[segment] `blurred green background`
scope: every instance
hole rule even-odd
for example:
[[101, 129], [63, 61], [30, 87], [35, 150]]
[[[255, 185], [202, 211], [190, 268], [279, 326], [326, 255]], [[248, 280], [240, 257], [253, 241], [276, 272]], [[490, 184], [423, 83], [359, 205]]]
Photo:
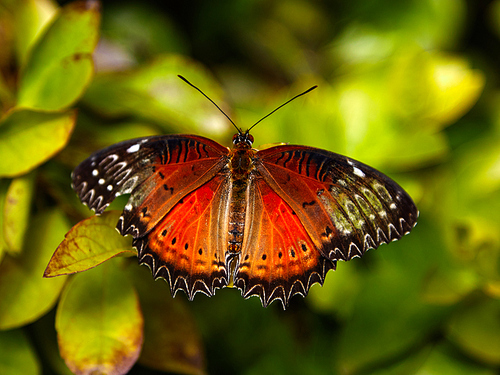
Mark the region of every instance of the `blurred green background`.
[[[144, 1], [58, 2], [50, 0], [0, 0], [0, 374], [69, 374], [61, 355], [81, 373], [121, 373], [144, 374], [170, 373], [197, 374], [499, 374], [500, 361], [500, 1], [449, 0], [375, 1], [238, 0], [169, 2]], [[323, 287], [315, 285], [306, 298], [295, 297], [285, 312], [278, 302], [264, 309], [257, 298], [242, 299], [238, 290], [226, 288], [211, 298], [199, 294], [189, 303], [181, 292], [172, 300], [165, 282], [154, 282], [147, 268], [137, 266], [135, 257], [120, 257], [77, 275], [42, 279], [42, 274], [53, 252], [73, 225], [92, 214], [79, 201], [70, 187], [70, 170], [94, 151], [124, 139], [154, 134], [191, 133], [209, 137], [229, 146], [234, 129], [207, 100], [175, 76], [181, 73], [215, 100], [244, 130], [284, 101], [315, 84], [319, 88], [277, 112], [254, 129], [255, 146], [283, 142], [319, 147], [355, 158], [391, 176], [410, 193], [420, 210], [419, 223], [410, 235], [348, 263], [339, 263], [337, 271], [329, 273]], [[110, 208], [121, 209], [127, 200], [117, 200]]]

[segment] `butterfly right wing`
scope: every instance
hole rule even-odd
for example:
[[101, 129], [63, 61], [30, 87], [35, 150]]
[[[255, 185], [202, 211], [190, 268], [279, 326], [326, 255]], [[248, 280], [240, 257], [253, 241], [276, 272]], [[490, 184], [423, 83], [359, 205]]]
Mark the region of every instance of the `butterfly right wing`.
[[168, 281], [173, 297], [178, 290], [183, 290], [191, 301], [197, 292], [212, 296], [217, 288], [221, 288], [227, 285], [229, 281], [228, 272], [231, 258], [225, 255], [229, 236], [227, 229], [230, 191], [230, 181], [229, 170], [225, 168], [204, 184], [191, 192], [179, 201], [149, 233], [144, 236], [134, 239], [133, 244], [137, 249], [140, 263], [148, 265], [152, 272], [154, 278], [163, 278]]
[[228, 149], [214, 141], [203, 137], [187, 135], [167, 135], [135, 139], [116, 144], [94, 154], [77, 166], [72, 175], [72, 185], [82, 202], [99, 214], [118, 196], [124, 194], [131, 194], [117, 227], [122, 235], [131, 234], [135, 237], [143, 236], [153, 229], [160, 220], [186, 195], [212, 178], [227, 162]]

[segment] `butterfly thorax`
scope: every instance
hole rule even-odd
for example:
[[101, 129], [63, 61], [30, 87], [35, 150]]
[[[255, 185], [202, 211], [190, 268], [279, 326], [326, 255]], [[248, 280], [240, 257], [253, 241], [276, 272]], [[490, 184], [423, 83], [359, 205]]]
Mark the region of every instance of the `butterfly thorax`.
[[252, 172], [255, 168], [253, 164], [253, 159], [255, 152], [248, 143], [241, 142], [235, 144], [235, 148], [229, 153], [229, 165], [232, 189], [229, 211], [228, 240], [228, 251], [231, 253], [239, 253], [241, 250], [244, 232], [247, 200], [246, 194], [248, 185]]

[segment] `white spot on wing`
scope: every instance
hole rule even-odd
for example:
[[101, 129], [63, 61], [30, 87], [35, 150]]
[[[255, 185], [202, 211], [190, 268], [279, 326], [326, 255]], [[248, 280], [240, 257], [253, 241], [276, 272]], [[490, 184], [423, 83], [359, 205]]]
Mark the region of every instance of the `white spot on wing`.
[[93, 177], [94, 176], [97, 176], [99, 173], [100, 172], [96, 169], [95, 168], [92, 172]]
[[108, 191], [112, 191], [113, 190], [113, 186], [112, 185], [108, 185], [107, 188]]
[[358, 168], [354, 166], [353, 165], [353, 170], [354, 174], [360, 177], [365, 177], [365, 173], [363, 172]]
[[133, 153], [137, 152], [140, 148], [140, 144], [135, 144], [131, 146], [126, 150], [127, 152], [128, 153]]
[[102, 185], [105, 183], [105, 180], [101, 178], [101, 179], [98, 180], [98, 182], [101, 186]]

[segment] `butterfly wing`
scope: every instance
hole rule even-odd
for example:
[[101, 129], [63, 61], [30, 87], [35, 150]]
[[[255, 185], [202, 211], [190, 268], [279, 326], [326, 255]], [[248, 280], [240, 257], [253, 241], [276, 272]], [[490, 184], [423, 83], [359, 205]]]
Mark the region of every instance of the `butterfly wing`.
[[225, 259], [224, 252], [227, 246], [227, 231], [221, 228], [227, 228], [227, 222], [230, 192], [229, 175], [227, 169], [224, 173], [219, 173], [207, 182], [181, 199], [147, 235], [135, 239], [133, 243], [138, 250], [139, 262], [149, 265], [155, 279], [161, 277], [168, 281], [173, 296], [180, 289], [185, 291], [189, 299], [192, 299], [198, 290], [212, 297], [216, 288], [222, 288], [228, 284], [228, 260]]
[[335, 269], [335, 262], [324, 257], [316, 248], [314, 243], [291, 206], [279, 196], [263, 178], [256, 178], [251, 180], [248, 192], [249, 199], [244, 240], [242, 246], [242, 252], [238, 263], [235, 268], [235, 286], [242, 290], [242, 295], [246, 298], [253, 295], [259, 296], [264, 306], [276, 299], [280, 299], [285, 307], [288, 303], [289, 298], [295, 294], [306, 295], [311, 285], [316, 282], [323, 284], [324, 278], [328, 270]]
[[77, 166], [72, 175], [73, 186], [81, 201], [99, 214], [118, 196], [124, 194], [132, 194], [118, 224], [118, 229], [122, 235], [131, 234], [135, 237], [143, 236], [151, 230], [180, 199], [209, 180], [226, 164], [227, 148], [209, 139], [197, 136], [183, 135], [168, 135], [130, 140], [116, 144], [96, 153]]
[[191, 300], [198, 290], [212, 296], [215, 289], [227, 285], [227, 268], [223, 253], [227, 240], [219, 226], [227, 218], [228, 180], [227, 159], [228, 149], [211, 140], [202, 137], [185, 135], [170, 135], [132, 140], [114, 145], [95, 154], [80, 164], [73, 173], [73, 185], [81, 200], [99, 214], [119, 195], [130, 193], [131, 195], [117, 226], [122, 235], [130, 234], [134, 237], [133, 244], [138, 250], [139, 262], [150, 267], [155, 278], [161, 277], [167, 279], [174, 295], [178, 289], [183, 289]]
[[310, 147], [285, 145], [259, 151], [256, 156], [261, 160], [257, 165], [257, 170], [276, 193], [289, 204], [291, 208], [297, 215], [318, 250], [329, 260], [346, 260], [363, 255], [368, 249], [377, 247], [381, 244], [399, 239], [416, 225], [418, 210], [410, 197], [397, 183], [378, 171], [364, 164], [341, 155]]

